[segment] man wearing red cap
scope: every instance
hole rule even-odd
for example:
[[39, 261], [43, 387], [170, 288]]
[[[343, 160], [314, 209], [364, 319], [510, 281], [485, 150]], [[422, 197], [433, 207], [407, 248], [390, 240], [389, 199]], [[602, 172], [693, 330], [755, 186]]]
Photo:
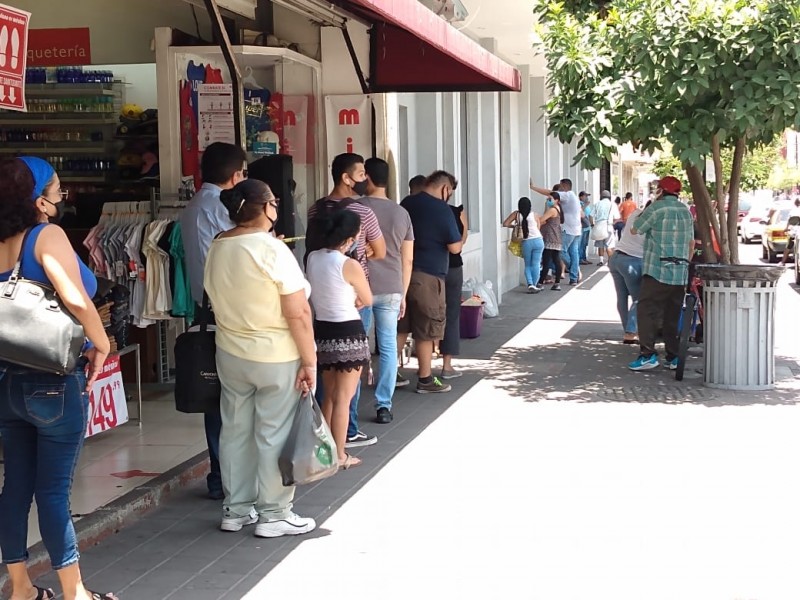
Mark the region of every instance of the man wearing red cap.
[[678, 342], [677, 332], [688, 275], [689, 260], [694, 248], [693, 221], [690, 211], [678, 198], [681, 188], [680, 180], [667, 176], [659, 181], [655, 200], [636, 220], [630, 232], [645, 235], [643, 275], [638, 308], [638, 325], [640, 345], [640, 357], [629, 365], [630, 370], [641, 371], [656, 368], [660, 365], [655, 347], [657, 332], [662, 329], [666, 350], [666, 366], [673, 370], [677, 368]]

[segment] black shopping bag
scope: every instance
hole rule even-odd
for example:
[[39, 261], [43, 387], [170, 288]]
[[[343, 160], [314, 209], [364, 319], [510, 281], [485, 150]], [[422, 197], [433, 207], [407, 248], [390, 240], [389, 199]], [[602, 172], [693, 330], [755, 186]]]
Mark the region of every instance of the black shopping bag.
[[216, 358], [215, 332], [208, 330], [208, 299], [205, 295], [199, 329], [193, 328], [177, 337], [174, 350], [175, 360], [175, 404], [178, 411], [186, 413], [207, 413], [219, 412], [221, 387], [217, 371]]
[[299, 399], [290, 433], [279, 458], [279, 466], [284, 486], [301, 485], [318, 481], [331, 476], [337, 472], [339, 468], [337, 449], [331, 432], [321, 413], [320, 409], [311, 392]]

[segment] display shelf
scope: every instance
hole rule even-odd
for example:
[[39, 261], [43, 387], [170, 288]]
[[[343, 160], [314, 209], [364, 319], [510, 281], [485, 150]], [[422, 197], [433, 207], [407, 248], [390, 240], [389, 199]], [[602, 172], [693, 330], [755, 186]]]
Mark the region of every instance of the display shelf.
[[107, 96], [114, 96], [115, 92], [111, 87], [112, 84], [89, 83], [85, 84], [66, 84], [52, 83], [50, 84], [26, 84], [26, 95], [30, 97], [49, 96], [79, 96], [81, 95], [94, 96], [102, 95]]
[[[0, 115], [0, 126], [4, 125], [11, 126], [25, 125], [29, 126], [54, 125], [74, 126], [91, 125], [114, 125], [120, 123], [117, 117], [104, 119], [94, 116], [95, 113], [89, 113], [86, 118], [73, 118], [78, 114], [83, 113], [74, 113], [69, 118], [65, 118], [56, 116], [50, 116], [50, 113], [20, 113], [23, 117], [17, 118], [10, 113]], [[30, 118], [34, 114], [38, 115], [38, 118]], [[62, 115], [66, 113], [56, 113]]]
[[73, 174], [63, 175], [59, 174], [59, 181], [66, 183], [109, 183], [114, 184], [118, 181], [111, 181], [108, 177], [93, 175], [85, 175]]
[[64, 146], [41, 144], [26, 146], [27, 145], [18, 146], [4, 146], [0, 147], [0, 153], [9, 154], [16, 154], [25, 153], [37, 155], [42, 154], [80, 154], [87, 153], [91, 154], [108, 152], [108, 148], [104, 146]]

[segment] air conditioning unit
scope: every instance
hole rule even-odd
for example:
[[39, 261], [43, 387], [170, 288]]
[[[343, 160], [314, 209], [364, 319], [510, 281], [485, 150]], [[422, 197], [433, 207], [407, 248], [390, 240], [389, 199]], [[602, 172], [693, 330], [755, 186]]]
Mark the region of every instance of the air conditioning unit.
[[425, 6], [448, 22], [454, 23], [464, 21], [468, 16], [468, 12], [466, 8], [460, 0], [418, 0]]

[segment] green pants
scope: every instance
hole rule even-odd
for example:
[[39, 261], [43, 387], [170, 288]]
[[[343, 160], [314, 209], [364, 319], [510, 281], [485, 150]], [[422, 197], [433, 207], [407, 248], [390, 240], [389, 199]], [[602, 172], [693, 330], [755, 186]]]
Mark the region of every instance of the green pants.
[[236, 516], [246, 516], [254, 506], [262, 521], [285, 517], [291, 511], [295, 488], [283, 486], [278, 464], [278, 460], [291, 428], [300, 396], [294, 386], [300, 361], [281, 363], [260, 363], [239, 358], [217, 348], [217, 370], [222, 385], [221, 402], [222, 430], [220, 440], [220, 461], [223, 489], [225, 494], [224, 507]]

